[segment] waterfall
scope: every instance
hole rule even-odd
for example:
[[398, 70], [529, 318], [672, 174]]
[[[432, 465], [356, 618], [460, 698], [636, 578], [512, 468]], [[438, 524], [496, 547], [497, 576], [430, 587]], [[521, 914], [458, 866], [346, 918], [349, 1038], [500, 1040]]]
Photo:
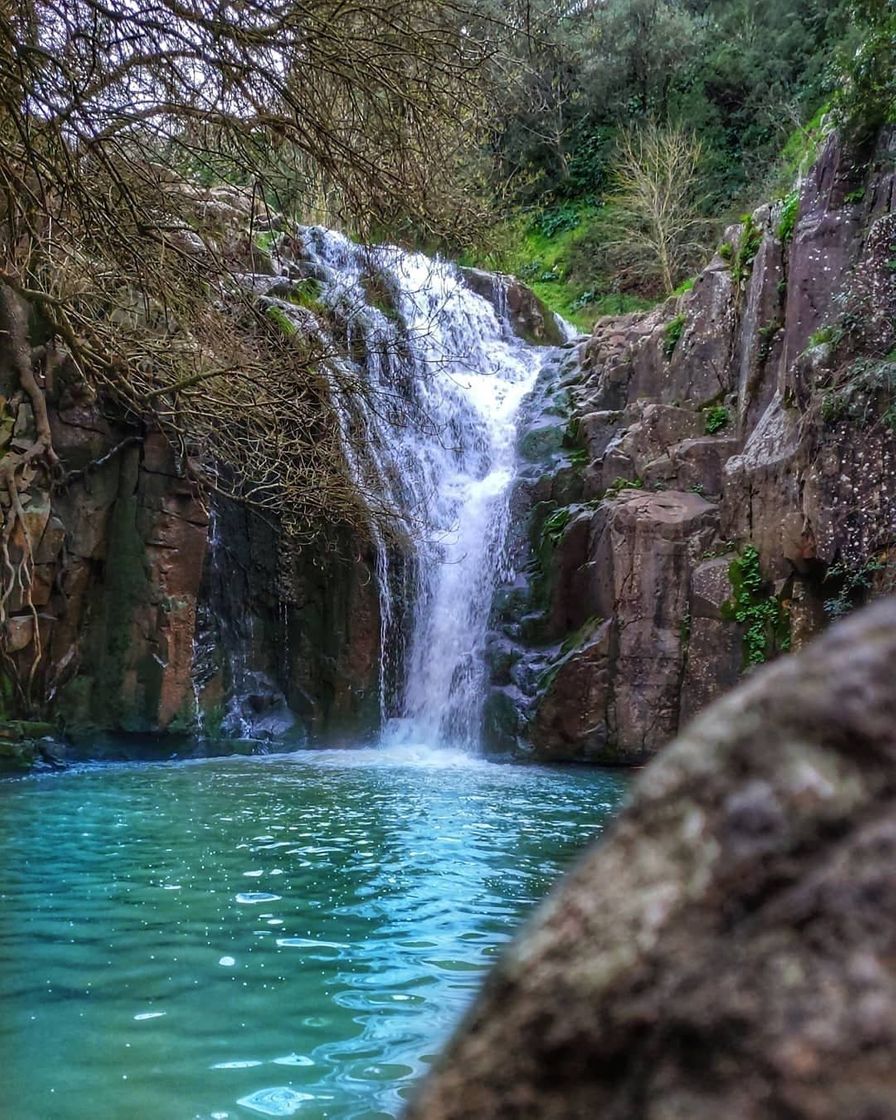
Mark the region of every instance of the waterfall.
[[[400, 510], [406, 535], [404, 544], [373, 528], [380, 599], [381, 643], [380, 704], [385, 737], [406, 741], [471, 746], [478, 741], [486, 673], [484, 649], [492, 596], [504, 566], [509, 494], [514, 471], [517, 414], [542, 365], [546, 351], [517, 338], [500, 297], [491, 302], [469, 288], [456, 265], [389, 246], [364, 247], [321, 227], [302, 227], [290, 241], [289, 275], [314, 293], [313, 299], [345, 333], [339, 344], [349, 357], [331, 362], [332, 391], [349, 468], [368, 501]], [[276, 301], [285, 314], [308, 315], [286, 300]]]

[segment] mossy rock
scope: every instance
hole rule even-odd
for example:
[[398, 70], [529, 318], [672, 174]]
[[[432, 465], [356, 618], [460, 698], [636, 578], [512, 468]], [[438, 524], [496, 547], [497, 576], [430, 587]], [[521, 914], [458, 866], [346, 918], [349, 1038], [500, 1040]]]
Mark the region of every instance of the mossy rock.
[[554, 424], [548, 423], [542, 423], [528, 428], [519, 439], [518, 448], [518, 454], [525, 462], [536, 463], [543, 462], [560, 453], [564, 449], [565, 433], [565, 425], [559, 422]]
[[2, 739], [0, 743], [0, 776], [4, 775], [27, 772], [33, 768], [39, 757], [38, 745], [33, 740], [18, 740]]

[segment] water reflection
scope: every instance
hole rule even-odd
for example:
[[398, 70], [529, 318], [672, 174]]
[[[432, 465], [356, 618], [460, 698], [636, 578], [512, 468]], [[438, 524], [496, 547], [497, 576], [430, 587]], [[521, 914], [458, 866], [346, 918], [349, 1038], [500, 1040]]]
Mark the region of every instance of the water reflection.
[[597, 832], [619, 803], [624, 782], [603, 772], [510, 767], [422, 751], [304, 753], [280, 759], [249, 759], [100, 769], [0, 784], [0, 969], [4, 991], [0, 1054], [10, 1115], [62, 1120], [123, 1116], [200, 1120], [300, 1113], [304, 1117], [366, 1118], [397, 1115], [409, 1086], [467, 1005], [486, 967], [567, 858]]

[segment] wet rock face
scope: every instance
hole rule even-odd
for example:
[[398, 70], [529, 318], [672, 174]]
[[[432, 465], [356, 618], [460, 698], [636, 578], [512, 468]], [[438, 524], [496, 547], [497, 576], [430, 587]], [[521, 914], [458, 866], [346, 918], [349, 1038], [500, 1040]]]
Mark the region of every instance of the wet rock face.
[[800, 655], [768, 668], [707, 711], [645, 771], [615, 828], [560, 884], [487, 980], [482, 994], [406, 1114], [408, 1120], [577, 1120], [647, 1120], [791, 1117], [795, 1120], [887, 1120], [896, 1116], [896, 900], [896, 683], [896, 602], [888, 599], [836, 627]]
[[488, 272], [480, 269], [464, 267], [459, 270], [467, 287], [490, 302], [502, 314], [506, 314], [516, 333], [525, 340], [537, 345], [561, 345], [567, 340], [564, 331], [556, 316], [542, 303], [528, 287], [510, 275]]
[[[795, 649], [839, 613], [896, 587], [896, 299], [896, 130], [888, 130], [861, 160], [832, 137], [804, 185], [793, 235], [782, 240], [779, 208], [762, 208], [747, 225], [726, 232], [729, 250], [716, 256], [688, 294], [645, 314], [601, 320], [579, 352], [579, 370], [564, 373], [567, 461], [541, 460], [542, 477], [531, 482], [530, 551], [517, 562], [517, 575], [536, 570], [548, 604], [528, 602], [530, 617], [516, 664], [537, 666], [537, 673], [517, 673], [513, 683], [523, 697], [518, 742], [546, 758], [640, 761], [662, 748], [685, 720], [735, 683], [745, 664], [760, 661], [788, 642], [781, 631], [772, 642], [767, 619], [777, 617]], [[751, 601], [729, 581], [729, 569], [752, 548], [759, 559]], [[572, 678], [579, 682], [582, 710], [577, 721], [557, 716], [558, 689], [572, 697]], [[595, 658], [587, 638], [597, 620], [607, 624], [606, 653], [594, 663], [593, 682], [583, 667]], [[533, 428], [559, 430], [558, 410], [534, 417]], [[579, 489], [569, 481], [570, 463], [579, 477]], [[556, 526], [546, 539], [539, 525]]]
[[35, 666], [28, 695], [10, 689], [4, 698], [12, 714], [36, 709], [71, 731], [99, 727], [128, 732], [148, 732], [180, 727], [191, 719], [193, 702], [191, 671], [197, 599], [204, 562], [208, 516], [198, 491], [179, 468], [172, 451], [159, 435], [143, 437], [110, 423], [94, 400], [51, 399], [50, 417], [55, 447], [68, 483], [52, 494], [35, 484], [28, 496], [28, 508], [41, 514], [30, 526], [35, 562], [31, 596], [37, 610], [38, 642], [25, 603], [15, 603], [12, 625], [28, 623], [28, 632], [12, 643], [20, 689]]

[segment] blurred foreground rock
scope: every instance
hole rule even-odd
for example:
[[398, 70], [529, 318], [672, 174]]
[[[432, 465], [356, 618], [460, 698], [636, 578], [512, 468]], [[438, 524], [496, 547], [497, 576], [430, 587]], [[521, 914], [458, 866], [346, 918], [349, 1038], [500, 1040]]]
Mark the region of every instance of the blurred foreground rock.
[[488, 979], [481, 997], [407, 1114], [407, 1120], [575, 1120], [749, 1120], [772, 1117], [813, 1120], [886, 1120], [896, 1113], [896, 599], [886, 600], [837, 626], [799, 656], [776, 663], [706, 711], [644, 774], [614, 831], [567, 876]]

